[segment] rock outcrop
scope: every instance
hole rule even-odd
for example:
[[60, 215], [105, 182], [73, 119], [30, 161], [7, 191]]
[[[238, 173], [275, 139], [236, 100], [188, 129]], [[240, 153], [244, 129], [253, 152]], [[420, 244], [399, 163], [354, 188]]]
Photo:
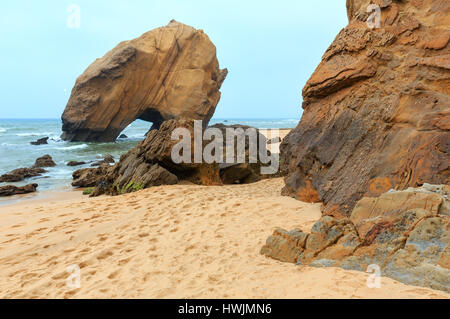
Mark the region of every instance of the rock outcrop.
[[[198, 129], [197, 136], [204, 136], [206, 130], [200, 124], [195, 128], [194, 120], [169, 120], [164, 122], [159, 129], [149, 131], [145, 139], [126, 154], [122, 155], [119, 162], [112, 166], [104, 164], [97, 168], [87, 168], [79, 170], [73, 173], [73, 187], [96, 187], [91, 196], [103, 194], [117, 195], [154, 186], [175, 184], [182, 180], [202, 185], [241, 184], [255, 182], [261, 179], [262, 163], [258, 158], [258, 154], [253, 154], [250, 150], [252, 146], [256, 149], [257, 144], [251, 144], [247, 134], [248, 126], [236, 125], [231, 126], [217, 125], [210, 127], [223, 136], [223, 144], [219, 142], [216, 150], [212, 153], [221, 152], [226, 160], [227, 146], [227, 129], [232, 129], [235, 141], [233, 153], [238, 154], [239, 148], [238, 141], [242, 141], [242, 149], [245, 156], [244, 163], [230, 164], [219, 162], [207, 162], [203, 155], [211, 140], [205, 140], [195, 141], [194, 132]], [[190, 154], [180, 162], [175, 162], [172, 154], [176, 145], [181, 143], [175, 130], [185, 128], [190, 136], [182, 136], [189, 144]], [[254, 128], [255, 142], [266, 146], [266, 138]], [[185, 150], [177, 149], [176, 154], [184, 155]], [[260, 148], [259, 151], [269, 154], [269, 150]], [[196, 160], [196, 152], [201, 155], [200, 161]], [[175, 132], [175, 139], [171, 138]]]
[[28, 185], [21, 187], [17, 187], [12, 185], [8, 185], [0, 187], [0, 197], [4, 197], [9, 196], [26, 194], [36, 192], [36, 190], [38, 186], [38, 184], [28, 184]]
[[167, 26], [153, 30], [134, 40], [122, 42], [103, 57], [95, 61], [77, 80], [65, 110], [62, 116], [63, 126], [62, 139], [72, 141], [96, 141], [107, 142], [116, 140], [122, 130], [138, 118], [153, 123], [153, 128], [159, 128], [163, 121], [171, 119], [198, 119], [208, 123], [214, 112], [220, 97], [220, 88], [227, 74], [227, 69], [221, 70], [216, 55], [216, 48], [204, 32], [172, 20]]
[[28, 178], [39, 176], [47, 172], [43, 167], [52, 167], [57, 166], [50, 155], [44, 155], [43, 157], [37, 158], [33, 167], [27, 168], [18, 168], [0, 176], [0, 183], [9, 182], [7, 183], [14, 182], [18, 182]]
[[18, 182], [23, 180], [27, 178], [39, 176], [40, 176], [47, 171], [43, 169], [38, 167], [35, 167], [31, 168], [22, 168], [16, 169], [0, 176], [0, 183], [7, 182]]
[[381, 6], [380, 28], [371, 29], [366, 25], [368, 0], [347, 0], [349, 25], [341, 31], [325, 53], [321, 62], [303, 89], [303, 116], [298, 126], [283, 141], [281, 148], [282, 171], [286, 174], [284, 194], [309, 202], [324, 202], [323, 213], [338, 217], [349, 217], [355, 205], [363, 196], [376, 197], [392, 189], [401, 190], [411, 187], [417, 187], [425, 183], [438, 184], [449, 184], [450, 180], [450, 49], [448, 44], [450, 36], [450, 2], [433, 0], [407, 1], [382, 0], [374, 2]]
[[88, 187], [96, 187], [99, 182], [107, 173], [110, 166], [109, 164], [104, 164], [100, 166], [95, 168], [87, 168], [76, 170], [72, 175], [73, 179], [72, 186], [81, 188]]
[[390, 277], [404, 283], [432, 288], [450, 292], [450, 187], [445, 185], [425, 185], [419, 189], [410, 188], [405, 191], [392, 191], [375, 198], [363, 198], [358, 202], [349, 219], [324, 216], [313, 226], [311, 233], [307, 234], [298, 229], [288, 232], [279, 228], [267, 240], [266, 245], [262, 248], [261, 253], [277, 260], [318, 267], [338, 267], [365, 272], [369, 265], [377, 265], [381, 271], [381, 275]]
[[[172, 140], [172, 132], [178, 128], [185, 128], [190, 132], [193, 146], [194, 136], [193, 132], [194, 128], [193, 121], [189, 120], [169, 120], [164, 122], [158, 130], [153, 130], [149, 131], [145, 139], [134, 148], [127, 153], [121, 156], [120, 161], [115, 165], [111, 167], [103, 165], [97, 169], [86, 169], [75, 172], [73, 186], [97, 186], [97, 190], [91, 195], [95, 196], [104, 193], [115, 195], [155, 186], [176, 184], [181, 179], [204, 185], [216, 185], [221, 184], [218, 164], [194, 163], [194, 152], [192, 151], [191, 163], [174, 163], [172, 159], [172, 147], [180, 141]], [[79, 181], [88, 181], [82, 183]]]
[[47, 154], [37, 159], [36, 159], [35, 163], [33, 167], [35, 168], [46, 167], [55, 167], [56, 165], [51, 156]]

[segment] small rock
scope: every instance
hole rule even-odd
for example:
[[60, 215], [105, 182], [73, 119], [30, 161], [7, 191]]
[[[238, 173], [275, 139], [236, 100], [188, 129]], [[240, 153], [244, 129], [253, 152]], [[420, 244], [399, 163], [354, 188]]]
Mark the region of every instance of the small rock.
[[67, 166], [72, 166], [70, 167], [77, 166], [78, 166], [86, 164], [86, 162], [71, 161], [67, 163]]
[[122, 133], [119, 137], [119, 139], [126, 139], [129, 137], [127, 135], [123, 134]]
[[43, 138], [36, 140], [38, 141], [30, 142], [30, 144], [35, 145], [39, 145], [48, 144], [48, 141], [49, 137], [45, 137]]

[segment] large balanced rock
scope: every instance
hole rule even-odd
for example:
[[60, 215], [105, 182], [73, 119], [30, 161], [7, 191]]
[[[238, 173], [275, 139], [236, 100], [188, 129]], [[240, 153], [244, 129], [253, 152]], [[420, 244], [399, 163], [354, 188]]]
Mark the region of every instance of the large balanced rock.
[[443, 185], [425, 185], [420, 188], [410, 188], [404, 191], [392, 191], [375, 198], [363, 198], [358, 202], [349, 219], [324, 216], [313, 226], [311, 233], [307, 234], [298, 229], [288, 232], [279, 228], [268, 238], [266, 244], [261, 250], [262, 254], [281, 261], [320, 267], [341, 267], [345, 269], [364, 271], [371, 265], [378, 265], [383, 275], [408, 284], [429, 287], [450, 292], [450, 187]]
[[134, 40], [122, 42], [104, 56], [93, 63], [77, 80], [65, 110], [62, 116], [63, 126], [62, 139], [72, 141], [98, 141], [107, 142], [116, 140], [122, 130], [137, 119], [152, 122], [154, 128], [159, 128], [163, 121], [175, 118], [205, 120], [205, 126], [212, 116], [220, 98], [220, 87], [226, 76], [227, 70], [220, 70], [216, 54], [216, 48], [204, 32], [172, 20], [167, 26], [153, 30]]
[[12, 185], [8, 185], [0, 187], [0, 197], [4, 197], [9, 196], [26, 194], [36, 192], [36, 190], [38, 186], [38, 184], [31, 184], [21, 187], [14, 186]]
[[450, 77], [450, 49], [448, 44], [450, 36], [450, 2], [429, 0], [413, 1], [373, 1], [381, 6], [381, 28], [370, 29], [366, 23], [369, 13], [365, 12], [370, 0], [347, 0], [349, 25], [339, 33], [335, 40], [324, 54], [321, 62], [303, 89], [303, 115], [299, 124], [283, 141], [281, 148], [282, 171], [287, 174], [283, 193], [304, 201], [324, 203], [324, 213], [342, 217], [349, 216], [358, 200], [365, 196], [374, 197], [393, 189], [400, 190], [428, 183], [435, 184], [448, 184], [450, 180], [450, 99], [449, 95]]

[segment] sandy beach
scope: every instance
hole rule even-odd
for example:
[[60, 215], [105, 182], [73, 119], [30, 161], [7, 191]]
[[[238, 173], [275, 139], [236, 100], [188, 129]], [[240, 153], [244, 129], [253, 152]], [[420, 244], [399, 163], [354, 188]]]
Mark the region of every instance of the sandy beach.
[[[366, 283], [369, 274], [334, 268], [314, 268], [281, 263], [261, 256], [259, 250], [276, 226], [288, 229], [299, 227], [307, 232], [320, 217], [320, 205], [304, 203], [279, 194], [284, 180], [277, 178], [252, 184], [211, 187], [192, 185], [182, 185], [155, 187], [122, 196], [90, 198], [82, 196], [80, 192], [67, 192], [66, 195], [27, 201], [17, 204], [0, 207], [0, 298], [450, 298], [445, 292], [410, 286], [382, 277], [381, 288], [368, 288]], [[68, 273], [66, 267], [77, 264], [81, 270], [81, 288], [74, 289], [67, 286]]]

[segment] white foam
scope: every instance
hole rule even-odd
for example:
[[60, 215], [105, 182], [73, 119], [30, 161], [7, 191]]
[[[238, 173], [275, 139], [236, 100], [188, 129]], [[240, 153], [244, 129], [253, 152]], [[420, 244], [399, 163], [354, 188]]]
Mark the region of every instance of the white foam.
[[0, 133], [3, 133], [7, 131], [8, 130], [4, 128], [0, 128]]
[[58, 147], [55, 149], [62, 150], [72, 150], [83, 149], [89, 146], [86, 144], [80, 144], [82, 145], [78, 145], [63, 147]]

